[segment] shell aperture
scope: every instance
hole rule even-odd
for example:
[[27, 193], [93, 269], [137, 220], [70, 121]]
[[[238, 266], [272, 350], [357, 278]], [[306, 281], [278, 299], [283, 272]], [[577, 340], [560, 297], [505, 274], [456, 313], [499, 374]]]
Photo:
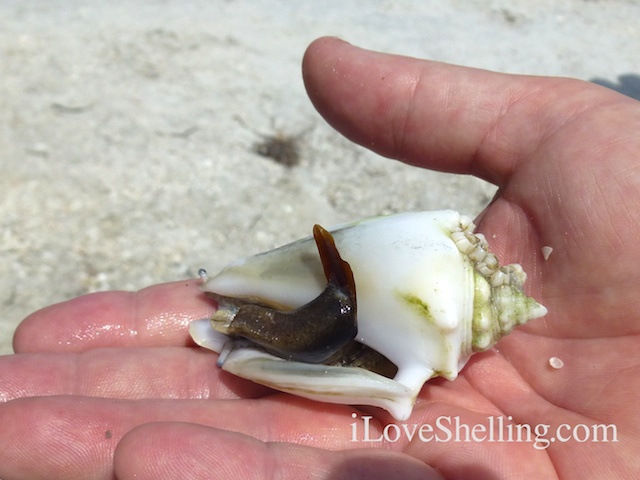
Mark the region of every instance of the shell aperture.
[[[284, 311], [258, 303], [248, 303], [240, 305], [231, 318], [226, 314], [213, 314], [212, 325], [223, 333], [233, 338], [239, 337], [259, 345], [268, 352], [284, 359], [310, 363], [323, 363], [350, 342], [357, 335], [356, 312], [356, 289], [352, 271], [348, 263], [341, 258], [330, 233], [317, 224], [313, 231], [327, 283], [322, 293], [308, 303], [294, 310]], [[224, 299], [218, 296], [218, 301], [224, 303]], [[242, 341], [240, 345], [247, 346]], [[223, 308], [217, 312], [224, 312]]]

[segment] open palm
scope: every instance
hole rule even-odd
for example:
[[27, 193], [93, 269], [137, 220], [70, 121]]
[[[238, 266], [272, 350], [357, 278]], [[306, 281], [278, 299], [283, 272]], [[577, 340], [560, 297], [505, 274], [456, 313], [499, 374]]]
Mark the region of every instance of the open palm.
[[[512, 76], [359, 50], [336, 39], [314, 41], [304, 59], [304, 75], [309, 95], [321, 114], [347, 137], [386, 156], [428, 168], [475, 175], [499, 185], [499, 194], [478, 219], [478, 230], [491, 239], [492, 248], [504, 263], [520, 262], [529, 274], [527, 292], [549, 308], [549, 314], [516, 330], [492, 350], [475, 356], [455, 382], [434, 379], [422, 392], [410, 420], [399, 425], [381, 410], [322, 404], [275, 392], [227, 374], [214, 366], [214, 355], [191, 346], [186, 328], [190, 321], [212, 313], [195, 280], [155, 286], [136, 293], [112, 292], [89, 295], [36, 312], [21, 324], [13, 341], [17, 355], [0, 358], [0, 449], [0, 478], [199, 478], [522, 478], [630, 478], [639, 467], [640, 422], [634, 401], [640, 392], [640, 297], [638, 293], [640, 252], [640, 161], [640, 104], [608, 90], [574, 80]], [[537, 442], [517, 441], [526, 431], [541, 433]], [[549, 357], [561, 358], [564, 368], [550, 368]], [[551, 256], [544, 261], [541, 247], [552, 246]]]

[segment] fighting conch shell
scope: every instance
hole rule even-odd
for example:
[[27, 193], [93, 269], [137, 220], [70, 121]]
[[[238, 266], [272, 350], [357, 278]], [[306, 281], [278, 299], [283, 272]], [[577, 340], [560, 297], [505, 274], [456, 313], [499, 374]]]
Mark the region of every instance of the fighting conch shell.
[[219, 273], [204, 282], [203, 289], [218, 302], [218, 309], [212, 318], [193, 322], [189, 331], [197, 344], [220, 353], [218, 366], [234, 374], [294, 395], [331, 403], [378, 406], [387, 410], [398, 420], [408, 419], [423, 384], [432, 377], [441, 376], [453, 381], [473, 353], [488, 349], [516, 326], [546, 314], [546, 308], [522, 292], [526, 276], [518, 264], [501, 266], [482, 235], [473, 233], [475, 227], [470, 219], [453, 211], [446, 210], [400, 214], [364, 220], [328, 230], [314, 226], [314, 235], [267, 252], [232, 262]]

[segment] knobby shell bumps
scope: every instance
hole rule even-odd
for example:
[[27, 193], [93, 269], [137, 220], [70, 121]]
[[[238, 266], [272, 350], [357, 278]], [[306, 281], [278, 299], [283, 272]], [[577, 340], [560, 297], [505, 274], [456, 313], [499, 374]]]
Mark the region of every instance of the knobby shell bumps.
[[218, 274], [204, 282], [203, 289], [218, 302], [218, 309], [212, 318], [193, 322], [189, 331], [197, 344], [220, 353], [217, 364], [226, 371], [285, 392], [324, 402], [383, 407], [400, 421], [409, 418], [416, 398], [425, 382], [436, 375], [454, 380], [473, 353], [488, 349], [516, 326], [546, 314], [546, 308], [522, 292], [526, 274], [518, 264], [501, 266], [482, 235], [473, 232], [475, 227], [470, 219], [453, 210], [400, 214], [364, 220], [331, 229], [331, 233], [318, 226], [314, 227], [314, 236], [302, 239], [271, 251], [232, 262]]

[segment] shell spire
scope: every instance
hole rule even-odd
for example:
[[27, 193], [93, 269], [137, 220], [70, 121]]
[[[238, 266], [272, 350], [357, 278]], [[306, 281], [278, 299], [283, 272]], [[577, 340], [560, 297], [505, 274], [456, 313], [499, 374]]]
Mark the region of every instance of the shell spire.
[[475, 225], [467, 216], [461, 216], [459, 227], [451, 232], [451, 238], [461, 253], [467, 257], [472, 264], [478, 277], [475, 282], [476, 290], [474, 300], [472, 350], [476, 352], [487, 350], [516, 327], [536, 318], [546, 315], [547, 309], [532, 298], [525, 295], [523, 288], [527, 275], [519, 264], [500, 265], [496, 256], [489, 251], [488, 243], [482, 234], [474, 233]]

